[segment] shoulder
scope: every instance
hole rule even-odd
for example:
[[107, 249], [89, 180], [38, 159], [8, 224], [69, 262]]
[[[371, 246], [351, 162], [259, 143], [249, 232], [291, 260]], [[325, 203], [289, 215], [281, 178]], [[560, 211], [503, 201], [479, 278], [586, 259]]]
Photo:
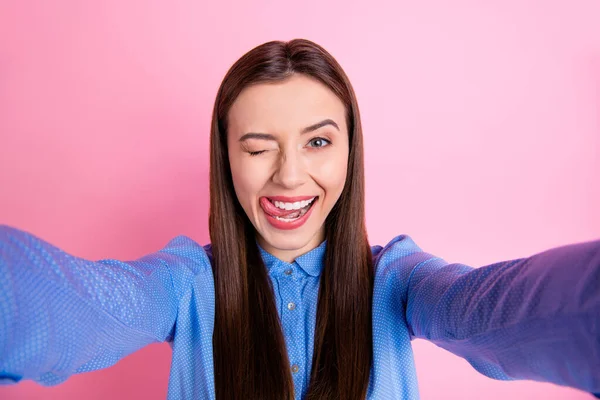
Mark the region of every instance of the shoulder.
[[212, 248], [211, 244], [202, 245], [185, 235], [178, 235], [169, 241], [160, 251], [160, 252], [173, 255], [185, 259], [190, 262], [190, 266], [194, 271], [203, 270], [210, 266], [212, 261]]
[[173, 281], [176, 290], [181, 293], [195, 281], [204, 281], [208, 283], [213, 281], [212, 259], [212, 248], [211, 244], [202, 245], [185, 235], [178, 235], [169, 241], [159, 252], [169, 268]]
[[409, 235], [405, 234], [400, 235], [396, 236], [383, 246], [379, 245], [370, 246], [373, 254], [374, 260], [378, 259], [385, 254], [394, 253], [400, 251], [405, 251], [412, 252], [421, 251], [421, 249]]
[[435, 256], [423, 251], [409, 235], [402, 234], [395, 237], [384, 246], [378, 245], [372, 246], [373, 262], [378, 274], [387, 272], [391, 269], [397, 269], [400, 267], [411, 268], [428, 259]]
[[405, 297], [407, 288], [411, 277], [419, 266], [423, 265], [433, 260], [440, 260], [440, 258], [426, 252], [414, 241], [412, 237], [406, 234], [402, 234], [393, 238], [385, 246], [377, 245], [371, 247], [373, 256], [373, 263], [375, 271], [376, 283], [388, 285], [391, 279], [394, 287], [399, 288], [402, 296]]

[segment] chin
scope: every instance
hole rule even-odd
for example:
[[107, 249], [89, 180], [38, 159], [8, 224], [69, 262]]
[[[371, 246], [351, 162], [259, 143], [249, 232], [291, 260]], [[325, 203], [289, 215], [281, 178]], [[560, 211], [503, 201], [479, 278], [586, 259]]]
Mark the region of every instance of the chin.
[[261, 234], [262, 240], [267, 243], [270, 247], [281, 250], [286, 251], [298, 250], [303, 248], [308, 245], [318, 232], [308, 233], [310, 232], [269, 232], [265, 235]]
[[302, 248], [307, 245], [310, 239], [307, 235], [295, 234], [284, 234], [273, 233], [269, 235], [267, 242], [270, 246], [282, 250], [296, 250]]

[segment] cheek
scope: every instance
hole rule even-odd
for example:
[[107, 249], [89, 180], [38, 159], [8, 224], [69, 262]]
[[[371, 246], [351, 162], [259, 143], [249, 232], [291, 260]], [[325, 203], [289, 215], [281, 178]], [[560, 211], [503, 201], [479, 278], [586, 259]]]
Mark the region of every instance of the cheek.
[[314, 176], [320, 186], [326, 191], [326, 195], [333, 200], [337, 200], [343, 189], [345, 183], [347, 172], [347, 165], [348, 159], [345, 154], [339, 154], [323, 158], [314, 169]]
[[232, 178], [236, 194], [241, 204], [245, 209], [251, 204], [252, 200], [256, 200], [257, 194], [261, 191], [268, 179], [268, 167], [260, 164], [259, 160], [241, 160], [233, 160], [230, 164], [231, 166]]

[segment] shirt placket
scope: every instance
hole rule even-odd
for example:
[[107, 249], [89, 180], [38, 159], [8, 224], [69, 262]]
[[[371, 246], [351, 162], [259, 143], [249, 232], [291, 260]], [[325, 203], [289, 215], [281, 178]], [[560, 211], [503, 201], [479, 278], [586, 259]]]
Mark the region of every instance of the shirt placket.
[[302, 391], [305, 379], [306, 367], [306, 363], [302, 346], [304, 342], [305, 328], [302, 324], [303, 318], [302, 300], [300, 294], [300, 281], [301, 277], [298, 265], [294, 262], [293, 264], [288, 264], [284, 266], [278, 278], [281, 297], [281, 316], [283, 332], [287, 347], [290, 364], [290, 369], [294, 383], [295, 391], [295, 397], [299, 399], [299, 395]]

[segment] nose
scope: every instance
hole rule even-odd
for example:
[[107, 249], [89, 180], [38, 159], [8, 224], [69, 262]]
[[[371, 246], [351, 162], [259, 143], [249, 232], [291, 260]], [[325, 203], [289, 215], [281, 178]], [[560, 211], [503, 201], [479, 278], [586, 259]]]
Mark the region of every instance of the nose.
[[305, 183], [306, 175], [305, 167], [303, 161], [296, 152], [291, 151], [283, 154], [280, 158], [277, 169], [273, 175], [273, 182], [288, 189], [294, 189]]

